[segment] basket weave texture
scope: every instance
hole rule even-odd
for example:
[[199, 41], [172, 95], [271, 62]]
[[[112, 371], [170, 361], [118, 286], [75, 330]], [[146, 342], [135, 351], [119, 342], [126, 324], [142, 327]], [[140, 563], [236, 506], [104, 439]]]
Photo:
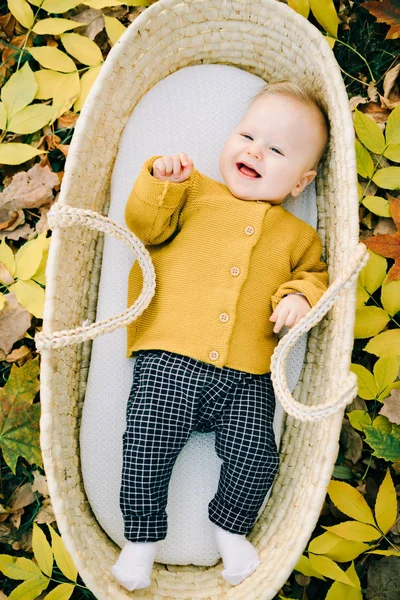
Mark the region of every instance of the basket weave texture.
[[[224, 63], [244, 69], [270, 82], [287, 78], [313, 91], [325, 106], [330, 120], [331, 140], [317, 178], [318, 232], [321, 238], [331, 281], [341, 278], [358, 245], [358, 203], [353, 127], [346, 93], [338, 66], [326, 40], [309, 22], [282, 3], [272, 0], [245, 1], [227, 0], [159, 0], [136, 18], [111, 51], [87, 99], [76, 127], [66, 164], [59, 204], [88, 209], [107, 215], [111, 175], [120, 137], [129, 116], [142, 96], [160, 80], [180, 68], [200, 63]], [[256, 547], [262, 560], [260, 567], [239, 586], [231, 587], [221, 576], [222, 562], [212, 567], [155, 565], [151, 587], [130, 594], [117, 584], [109, 572], [120, 550], [101, 529], [92, 512], [84, 490], [79, 457], [79, 430], [92, 344], [88, 339], [80, 344], [42, 351], [41, 372], [41, 444], [45, 469], [57, 522], [67, 548], [86, 584], [99, 600], [122, 600], [127, 598], [185, 600], [272, 599], [291, 573], [305, 547], [317, 521], [336, 458], [343, 413], [339, 412], [320, 421], [301, 421], [286, 415], [280, 451], [281, 461], [280, 470], [267, 505], [248, 538]], [[86, 320], [95, 321], [104, 236], [95, 230], [78, 225], [53, 230], [46, 273], [47, 282], [43, 333], [80, 326]], [[355, 281], [309, 334], [306, 358], [300, 379], [293, 393], [294, 399], [306, 406], [320, 403], [337, 394], [338, 383], [348, 379], [353, 341], [356, 285]]]

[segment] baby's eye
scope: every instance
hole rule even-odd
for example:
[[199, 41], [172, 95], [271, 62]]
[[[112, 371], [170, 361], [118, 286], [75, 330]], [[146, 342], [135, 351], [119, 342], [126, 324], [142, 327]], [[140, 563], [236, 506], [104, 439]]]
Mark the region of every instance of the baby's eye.
[[252, 136], [251, 136], [248, 134], [240, 134], [244, 137], [252, 140], [253, 139]]
[[276, 151], [277, 153], [281, 154], [280, 150], [274, 147], [271, 147], [272, 152], [273, 151]]

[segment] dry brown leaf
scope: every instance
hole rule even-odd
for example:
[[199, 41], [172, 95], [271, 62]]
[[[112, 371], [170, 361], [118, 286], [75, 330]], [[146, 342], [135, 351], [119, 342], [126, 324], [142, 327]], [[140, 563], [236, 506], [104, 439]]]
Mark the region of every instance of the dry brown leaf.
[[7, 600], [7, 596], [5, 596], [5, 595], [0, 589], [0, 600]]
[[391, 422], [400, 425], [400, 390], [396, 389], [392, 389], [389, 397], [384, 400], [384, 405], [379, 412], [379, 414], [387, 417]]
[[74, 126], [79, 116], [75, 113], [71, 111], [68, 111], [57, 119], [57, 129], [64, 128], [69, 128]]
[[77, 21], [83, 23], [87, 24], [81, 28], [81, 27], [76, 30], [79, 34], [89, 38], [93, 41], [97, 34], [104, 29], [105, 24], [103, 15], [102, 11], [97, 9], [92, 8], [88, 8], [78, 14], [73, 16], [71, 16], [71, 20]]
[[36, 515], [34, 519], [38, 524], [42, 524], [51, 523], [56, 521], [52, 505], [51, 504], [50, 498], [45, 498], [42, 503], [42, 507]]
[[394, 109], [400, 102], [400, 95], [398, 86], [396, 83], [396, 79], [398, 78], [400, 71], [400, 63], [391, 69], [389, 69], [385, 76], [383, 84], [384, 95], [380, 97], [381, 99], [381, 103], [383, 103], [390, 109]]
[[26, 552], [32, 552], [32, 530], [29, 530], [22, 534], [22, 536], [12, 544], [12, 548], [15, 550], [22, 550]]
[[9, 500], [8, 504], [11, 510], [15, 511], [28, 505], [35, 501], [36, 498], [32, 490], [32, 485], [29, 481], [15, 490]]
[[5, 360], [10, 363], [17, 363], [20, 367], [26, 362], [32, 358], [32, 351], [28, 347], [24, 345], [14, 350], [9, 354], [7, 355]]
[[349, 101], [350, 110], [352, 111], [360, 104], [364, 104], [368, 102], [368, 98], [366, 98], [362, 96], [353, 96]]
[[391, 234], [396, 233], [397, 229], [393, 219], [384, 217], [380, 217], [376, 226], [374, 232], [375, 235], [380, 234]]
[[4, 263], [0, 262], [0, 282], [1, 282], [7, 285], [11, 285], [15, 281], [8, 269], [5, 267]]
[[35, 231], [28, 223], [24, 223], [24, 224], [14, 230], [10, 230], [0, 231], [0, 242], [4, 238], [16, 241], [20, 239], [24, 239], [28, 240], [32, 239], [36, 236]]
[[364, 105], [360, 107], [360, 111], [369, 116], [372, 117], [375, 122], [380, 126], [382, 130], [384, 129], [383, 125], [387, 122], [387, 119], [391, 111], [384, 106], [382, 107], [380, 103], [371, 101]]
[[348, 420], [344, 418], [340, 437], [340, 443], [345, 451], [344, 456], [355, 464], [356, 464], [361, 457], [362, 454], [363, 444], [361, 437], [353, 428]]
[[6, 304], [0, 312], [0, 348], [7, 354], [10, 352], [15, 342], [23, 338], [31, 325], [31, 317], [29, 311], [22, 307], [19, 303], [14, 293], [10, 293], [5, 296]]
[[378, 102], [379, 97], [377, 89], [375, 85], [371, 83], [370, 83], [367, 88], [367, 94], [370, 101], [374, 102]]
[[56, 174], [50, 168], [46, 167], [42, 168], [36, 163], [32, 168], [27, 171], [21, 171], [15, 174], [10, 184], [0, 194], [0, 207], [11, 209], [26, 208], [36, 208], [53, 200], [53, 187], [59, 184], [59, 180]]
[[346, 413], [351, 412], [355, 410], [367, 410], [367, 405], [364, 399], [357, 395], [354, 399], [346, 408]]
[[47, 480], [46, 476], [41, 474], [38, 470], [37, 470], [33, 472], [34, 479], [34, 483], [32, 485], [32, 491], [35, 492], [37, 491], [40, 494], [48, 497], [49, 495]]
[[22, 516], [25, 512], [23, 508], [18, 509], [12, 512], [10, 517], [10, 521], [15, 528], [15, 529], [19, 529], [21, 521]]
[[0, 231], [11, 231], [16, 229], [20, 224], [24, 222], [25, 218], [24, 212], [21, 209], [17, 211], [6, 209], [0, 209]]
[[13, 16], [11, 12], [6, 13], [8, 14], [2, 15], [0, 17], [0, 30], [4, 31], [8, 40], [11, 38], [15, 27], [16, 20], [14, 16]]
[[386, 35], [385, 40], [390, 39], [397, 39], [400, 35], [400, 8], [398, 0], [384, 0], [378, 1], [374, 0], [365, 2], [361, 5], [376, 17], [378, 22], [390, 25], [389, 30]]
[[26, 33], [23, 34], [18, 36], [14, 36], [10, 41], [10, 46], [6, 46], [0, 42], [0, 49], [4, 48], [2, 55], [2, 62], [7, 63], [8, 68], [12, 67], [16, 62], [18, 55], [15, 50], [15, 47], [22, 48], [26, 40], [26, 47], [32, 47], [33, 43], [33, 37], [31, 33], [27, 40], [26, 39]]

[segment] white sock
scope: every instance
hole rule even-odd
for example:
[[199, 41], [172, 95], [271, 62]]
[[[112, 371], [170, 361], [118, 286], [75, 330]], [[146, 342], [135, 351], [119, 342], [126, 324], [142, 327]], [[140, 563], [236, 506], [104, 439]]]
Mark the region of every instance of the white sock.
[[248, 576], [255, 571], [257, 567], [262, 563], [257, 552], [253, 545], [247, 540], [245, 535], [235, 534], [225, 530], [214, 524], [215, 530], [215, 537], [217, 545], [222, 557], [223, 563], [225, 568], [222, 572], [223, 578], [232, 585], [236, 585], [242, 582]]
[[127, 541], [120, 554], [117, 561], [111, 570], [113, 575], [117, 581], [129, 591], [144, 588], [150, 586], [150, 577], [157, 548], [157, 542], [133, 542]]

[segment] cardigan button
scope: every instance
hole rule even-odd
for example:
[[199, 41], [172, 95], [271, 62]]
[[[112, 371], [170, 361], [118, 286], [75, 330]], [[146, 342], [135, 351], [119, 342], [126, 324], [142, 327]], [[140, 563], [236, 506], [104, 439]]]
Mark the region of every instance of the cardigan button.
[[232, 276], [238, 276], [240, 273], [240, 268], [236, 266], [232, 267], [231, 266], [230, 272]]
[[219, 353], [216, 351], [214, 350], [209, 353], [209, 356], [212, 361], [213, 360], [217, 360], [219, 357]]
[[251, 236], [249, 235], [253, 235], [255, 230], [253, 226], [249, 225], [247, 226], [246, 226], [244, 230], [246, 235]]
[[219, 318], [222, 323], [223, 322], [227, 322], [229, 319], [229, 315], [225, 312], [224, 312], [219, 315]]

